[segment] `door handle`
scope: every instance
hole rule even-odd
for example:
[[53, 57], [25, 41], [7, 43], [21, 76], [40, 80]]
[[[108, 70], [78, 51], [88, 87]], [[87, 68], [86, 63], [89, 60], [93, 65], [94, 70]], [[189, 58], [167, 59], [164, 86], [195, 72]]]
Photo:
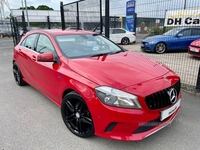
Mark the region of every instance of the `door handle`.
[[35, 61], [36, 61], [36, 56], [34, 55], [32, 55], [32, 60]]

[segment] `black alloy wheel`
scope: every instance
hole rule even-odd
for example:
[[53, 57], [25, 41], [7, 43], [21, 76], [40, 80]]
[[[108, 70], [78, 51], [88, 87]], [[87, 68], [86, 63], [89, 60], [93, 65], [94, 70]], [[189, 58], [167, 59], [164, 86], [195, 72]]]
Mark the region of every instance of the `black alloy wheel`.
[[64, 96], [61, 108], [61, 112], [63, 120], [68, 129], [74, 134], [80, 137], [82, 137], [84, 138], [92, 136], [94, 133], [94, 128], [92, 118], [89, 110], [85, 102], [81, 96], [75, 92], [74, 91], [69, 93], [65, 96]]
[[129, 44], [129, 38], [126, 37], [122, 38], [121, 43], [121, 44], [125, 45]]
[[161, 43], [163, 42], [156, 44], [155, 49], [156, 53], [161, 54], [165, 52], [166, 52], [167, 48], [168, 47], [164, 44], [166, 43]]
[[22, 86], [26, 84], [27, 83], [23, 81], [23, 78], [20, 70], [16, 62], [14, 62], [13, 65], [13, 73], [15, 81], [17, 84], [17, 85]]

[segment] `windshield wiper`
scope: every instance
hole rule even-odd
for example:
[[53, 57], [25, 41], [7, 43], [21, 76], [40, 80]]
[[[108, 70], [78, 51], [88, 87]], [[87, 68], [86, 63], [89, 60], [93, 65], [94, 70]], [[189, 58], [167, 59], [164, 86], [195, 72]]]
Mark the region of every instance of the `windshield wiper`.
[[89, 56], [91, 57], [95, 57], [107, 55], [112, 54], [111, 52], [107, 53], [102, 53]]
[[89, 56], [91, 57], [95, 57], [107, 55], [118, 54], [116, 53], [124, 52], [122, 51], [118, 51], [114, 52], [102, 53]]

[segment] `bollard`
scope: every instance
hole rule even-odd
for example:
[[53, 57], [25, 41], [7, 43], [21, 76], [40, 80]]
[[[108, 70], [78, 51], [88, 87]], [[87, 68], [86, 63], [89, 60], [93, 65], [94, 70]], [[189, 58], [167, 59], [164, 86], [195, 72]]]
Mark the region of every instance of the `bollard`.
[[197, 76], [196, 89], [199, 93], [200, 91], [200, 65], [199, 67], [198, 76]]

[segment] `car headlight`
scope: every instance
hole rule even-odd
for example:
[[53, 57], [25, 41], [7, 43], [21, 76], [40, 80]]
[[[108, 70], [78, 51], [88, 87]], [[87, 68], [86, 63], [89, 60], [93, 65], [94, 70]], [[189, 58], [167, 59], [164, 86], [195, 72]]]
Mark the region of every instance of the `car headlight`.
[[149, 44], [154, 44], [156, 42], [152, 41], [150, 42], [146, 42]]
[[95, 88], [96, 93], [99, 99], [104, 103], [108, 105], [119, 107], [132, 108], [141, 108], [141, 106], [139, 102], [138, 101], [138, 97], [134, 95], [130, 94], [120, 90], [105, 86], [103, 86]]

